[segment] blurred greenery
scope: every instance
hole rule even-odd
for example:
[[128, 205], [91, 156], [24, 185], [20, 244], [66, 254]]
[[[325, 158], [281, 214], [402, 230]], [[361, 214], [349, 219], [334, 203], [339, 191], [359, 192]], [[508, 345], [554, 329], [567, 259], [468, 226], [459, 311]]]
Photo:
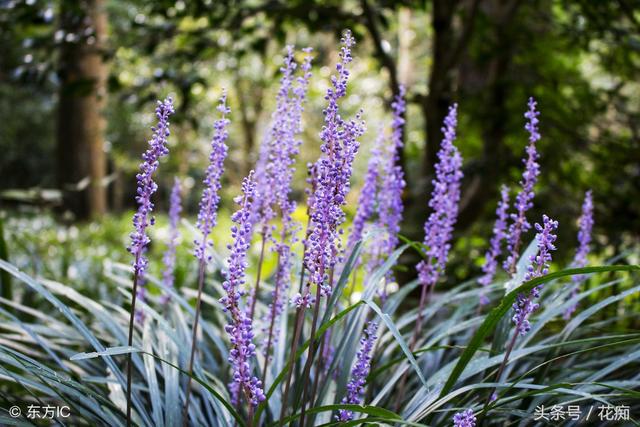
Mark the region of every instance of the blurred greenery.
[[[464, 192], [451, 269], [451, 283], [476, 273], [489, 237], [499, 184], [506, 183], [515, 189], [520, 176], [526, 138], [523, 115], [528, 95], [536, 96], [541, 112], [541, 176], [531, 217], [534, 221], [544, 212], [560, 220], [558, 259], [564, 262], [573, 257], [577, 218], [584, 191], [593, 188], [596, 208], [595, 248], [601, 259], [637, 247], [640, 234], [640, 145], [637, 140], [640, 111], [640, 1], [632, 0], [602, 2], [558, 0], [462, 1], [298, 1], [258, 0], [233, 2], [113, 0], [76, 3], [103, 6], [108, 18], [107, 42], [102, 55], [108, 69], [105, 146], [109, 174], [116, 178], [107, 185], [110, 215], [96, 223], [77, 223], [66, 207], [38, 191], [20, 199], [5, 190], [56, 189], [56, 120], [75, 120], [56, 116], [60, 84], [60, 52], [67, 44], [91, 42], [92, 33], [64, 33], [60, 20], [64, 0], [9, 0], [0, 2], [0, 117], [4, 118], [0, 134], [0, 203], [9, 213], [6, 228], [13, 233], [25, 216], [33, 218], [44, 238], [64, 242], [68, 232], [84, 240], [105, 242], [82, 256], [99, 256], [106, 250], [112, 258], [123, 261], [135, 185], [134, 176], [153, 121], [153, 102], [169, 93], [178, 101], [170, 142], [171, 154], [162, 168], [156, 210], [164, 212], [174, 174], [186, 179], [188, 214], [195, 214], [217, 100], [223, 86], [230, 91], [232, 114], [230, 152], [223, 187], [223, 208], [229, 211], [242, 178], [255, 162], [261, 137], [274, 106], [278, 75], [284, 44], [314, 47], [314, 68], [304, 120], [304, 145], [294, 181], [295, 197], [304, 203], [305, 163], [317, 158], [325, 88], [337, 51], [337, 35], [346, 27], [352, 28], [358, 41], [345, 111], [350, 114], [362, 108], [368, 127], [356, 165], [353, 188], [359, 188], [374, 135], [388, 119], [388, 104], [397, 81], [407, 85], [409, 105], [403, 159], [409, 182], [403, 233], [419, 241], [426, 216], [432, 163], [432, 144], [441, 137], [428, 126], [450, 101], [460, 103], [459, 145], [465, 160]], [[19, 239], [9, 242], [10, 253], [29, 243]], [[349, 210], [356, 205], [357, 191], [350, 192]], [[68, 247], [51, 245], [47, 251], [65, 251]], [[30, 269], [55, 267], [34, 262]], [[82, 7], [71, 9], [82, 20]], [[79, 262], [71, 254], [65, 263]], [[439, 43], [444, 43], [451, 52], [443, 52]]]

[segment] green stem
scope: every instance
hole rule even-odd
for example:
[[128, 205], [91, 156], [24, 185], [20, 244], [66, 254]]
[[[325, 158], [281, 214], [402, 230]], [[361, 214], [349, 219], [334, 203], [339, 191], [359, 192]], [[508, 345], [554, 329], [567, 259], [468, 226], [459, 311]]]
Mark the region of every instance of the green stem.
[[[128, 334], [128, 346], [131, 347], [133, 343], [133, 336], [134, 324], [135, 308], [137, 296], [138, 280], [139, 277], [137, 267], [134, 271], [132, 295]], [[126, 423], [127, 427], [131, 427], [131, 407], [132, 385], [132, 353], [129, 353], [127, 357], [127, 387], [126, 398], [127, 402], [126, 409]], [[140, 258], [140, 254], [136, 255], [135, 265], [138, 265]]]
[[263, 265], [264, 255], [266, 240], [266, 230], [263, 229], [261, 236], [261, 248], [256, 279], [255, 288], [251, 304], [250, 318], [252, 322], [254, 318], [255, 309], [258, 296], [260, 282], [262, 269]]
[[192, 339], [189, 365], [188, 366], [188, 378], [185, 393], [185, 404], [183, 414], [183, 427], [187, 427], [188, 423], [188, 411], [190, 400], [190, 395], [192, 380], [194, 359], [197, 345], [197, 333], [201, 308], [202, 293], [204, 285], [204, 278], [206, 266], [204, 258], [200, 259], [198, 275], [198, 292], [196, 302], [195, 316], [192, 333]]

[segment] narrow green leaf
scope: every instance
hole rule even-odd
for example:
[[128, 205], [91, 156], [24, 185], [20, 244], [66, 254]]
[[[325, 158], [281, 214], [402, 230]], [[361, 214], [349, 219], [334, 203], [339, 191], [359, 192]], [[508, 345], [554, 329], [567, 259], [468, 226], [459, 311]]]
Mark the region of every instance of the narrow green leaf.
[[115, 347], [110, 347], [103, 351], [93, 352], [84, 352], [76, 354], [70, 357], [70, 361], [71, 360], [75, 361], [107, 356], [120, 355], [132, 353], [136, 352], [140, 352], [141, 350], [128, 346], [119, 346]]
[[229, 402], [217, 391], [213, 388], [206, 382], [195, 375], [191, 375], [186, 371], [174, 364], [152, 353], [148, 353], [140, 350], [141, 353], [152, 357], [163, 363], [167, 364], [177, 370], [181, 373], [185, 375], [190, 377], [201, 385], [210, 393], [221, 403], [222, 403], [229, 412], [240, 426], [244, 426], [246, 424], [242, 418]]
[[[268, 402], [270, 397], [274, 392], [277, 387], [284, 378], [290, 366], [288, 361], [275, 379], [273, 383], [265, 395], [266, 397], [265, 401], [259, 405], [254, 418], [254, 425], [258, 423], [261, 415], [265, 408]], [[348, 307], [339, 313], [329, 321], [321, 325], [315, 335], [314, 339], [317, 339], [323, 335], [325, 331], [349, 313], [364, 303], [363, 301], [360, 301], [355, 304]], [[308, 347], [310, 343], [310, 339], [307, 339], [300, 347], [296, 353], [294, 361], [301, 357]]]
[[634, 265], [618, 265], [614, 266], [606, 266], [590, 267], [567, 269], [530, 280], [526, 282], [503, 297], [499, 305], [492, 310], [486, 317], [484, 321], [472, 338], [468, 346], [463, 352], [441, 391], [439, 397], [442, 398], [452, 389], [456, 382], [475, 353], [480, 347], [485, 337], [492, 331], [503, 316], [508, 312], [519, 293], [524, 293], [528, 292], [535, 287], [562, 277], [593, 273], [615, 272], [622, 271], [632, 272], [633, 271], [640, 271], [640, 266]]
[[[333, 412], [342, 409], [354, 412], [362, 413], [395, 421], [401, 421], [401, 417], [397, 414], [389, 410], [380, 407], [363, 405], [345, 404], [331, 404], [333, 405], [328, 405], [311, 408], [306, 411], [308, 415], [330, 411]], [[289, 416], [284, 419], [285, 424], [291, 423], [294, 420], [298, 419], [301, 415], [300, 413], [296, 413], [296, 414]], [[269, 425], [271, 426], [275, 426], [279, 424], [279, 422], [275, 422]]]

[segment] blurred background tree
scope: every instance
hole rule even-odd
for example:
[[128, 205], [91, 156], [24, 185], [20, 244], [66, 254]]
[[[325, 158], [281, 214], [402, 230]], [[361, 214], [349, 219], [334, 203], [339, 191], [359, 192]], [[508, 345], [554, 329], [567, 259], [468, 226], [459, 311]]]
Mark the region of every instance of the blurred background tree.
[[[232, 145], [225, 189], [228, 196], [235, 193], [241, 178], [253, 165], [264, 126], [273, 107], [273, 97], [283, 45], [313, 46], [316, 56], [310, 99], [305, 116], [305, 144], [300, 165], [316, 157], [325, 82], [336, 57], [336, 38], [344, 28], [352, 28], [359, 42], [353, 81], [345, 106], [351, 112], [363, 107], [369, 127], [356, 168], [362, 172], [377, 125], [386, 119], [386, 109], [400, 82], [407, 86], [409, 104], [403, 161], [409, 183], [404, 234], [420, 240], [427, 207], [429, 187], [441, 135], [440, 126], [449, 104], [460, 103], [459, 144], [465, 160], [465, 178], [458, 232], [487, 238], [491, 226], [498, 188], [503, 182], [514, 186], [520, 175], [526, 137], [523, 116], [528, 96], [536, 96], [542, 114], [541, 177], [532, 218], [539, 218], [543, 210], [561, 221], [560, 239], [575, 240], [574, 224], [585, 189], [595, 190], [597, 234], [600, 243], [619, 250], [637, 242], [640, 228], [640, 147], [639, 140], [640, 0], [589, 1], [549, 0], [443, 0], [421, 1], [351, 0], [156, 1], [126, 0], [7, 0], [0, 2], [0, 83], [2, 128], [0, 138], [3, 204], [16, 200], [16, 189], [60, 189], [62, 208], [79, 218], [132, 207], [135, 171], [147, 137], [154, 100], [171, 93], [177, 100], [170, 159], [162, 179], [169, 184], [173, 174], [190, 177], [188, 188], [201, 180], [216, 98], [223, 86], [229, 88], [233, 113]], [[468, 259], [478, 259], [485, 247], [483, 238], [457, 240], [459, 276], [468, 273]], [[296, 193], [303, 198], [304, 168], [299, 166]], [[36, 190], [27, 201], [41, 204], [44, 193]]]

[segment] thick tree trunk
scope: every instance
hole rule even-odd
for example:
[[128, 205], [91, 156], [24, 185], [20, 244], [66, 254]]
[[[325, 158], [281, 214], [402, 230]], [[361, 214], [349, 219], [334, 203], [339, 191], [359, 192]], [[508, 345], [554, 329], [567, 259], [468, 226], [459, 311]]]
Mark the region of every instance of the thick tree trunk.
[[428, 177], [433, 174], [441, 138], [441, 127], [448, 108], [452, 104], [453, 96], [453, 77], [455, 65], [451, 58], [452, 51], [455, 40], [453, 21], [456, 5], [456, 1], [444, 0], [435, 0], [433, 4], [432, 19], [433, 36], [432, 55], [432, 65], [428, 85], [428, 95], [424, 98], [422, 108], [424, 118], [426, 134], [426, 146], [424, 156], [423, 176]]
[[495, 206], [500, 184], [505, 178], [505, 173], [511, 161], [508, 150], [504, 142], [507, 131], [505, 118], [509, 115], [507, 101], [516, 81], [510, 70], [514, 53], [514, 31], [520, 30], [514, 18], [520, 4], [519, 0], [506, 1], [494, 0], [484, 2], [482, 6], [483, 14], [490, 23], [490, 31], [484, 38], [495, 53], [487, 64], [479, 64], [474, 60], [460, 67], [460, 92], [479, 98], [487, 108], [479, 112], [482, 125], [483, 152], [481, 160], [466, 170], [467, 184], [461, 200], [458, 228], [463, 229], [472, 224], [489, 201]]
[[105, 213], [107, 209], [107, 192], [103, 181], [106, 174], [106, 154], [104, 150], [104, 139], [105, 121], [103, 114], [106, 98], [106, 89], [107, 67], [104, 58], [107, 18], [103, 0], [63, 0], [61, 6], [60, 26], [65, 35], [65, 40], [62, 45], [59, 70], [60, 83], [58, 113], [57, 145], [58, 163], [58, 184], [64, 194], [65, 207], [73, 212], [78, 218], [96, 217]]

